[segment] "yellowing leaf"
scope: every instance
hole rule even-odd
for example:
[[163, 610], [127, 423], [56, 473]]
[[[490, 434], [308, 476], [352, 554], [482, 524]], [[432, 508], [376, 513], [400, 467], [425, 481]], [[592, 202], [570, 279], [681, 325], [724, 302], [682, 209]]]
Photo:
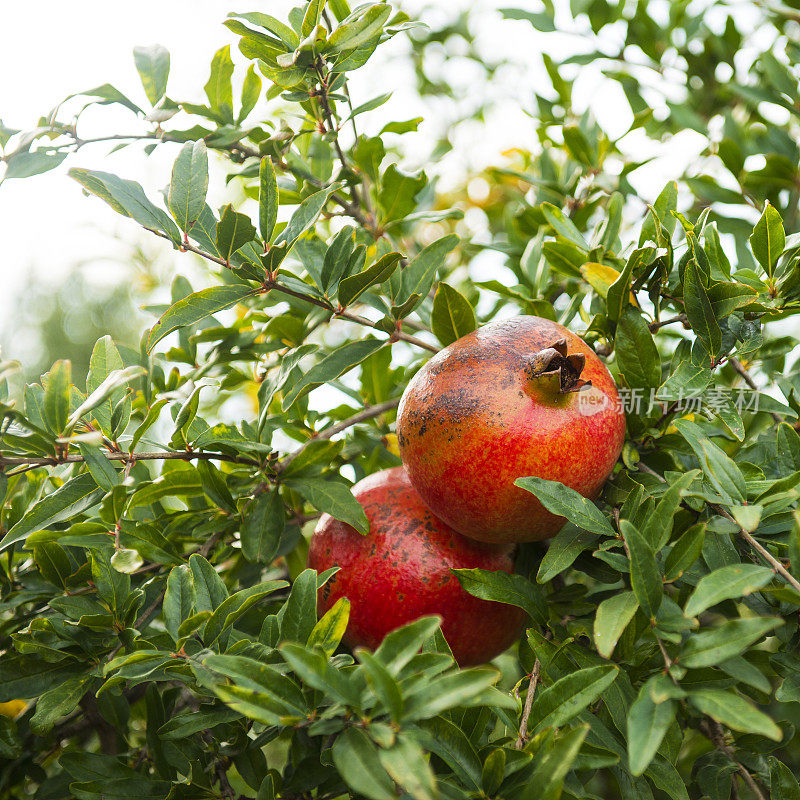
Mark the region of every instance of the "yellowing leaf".
[[601, 297], [606, 298], [609, 288], [616, 280], [620, 274], [617, 270], [610, 266], [594, 262], [588, 262], [579, 268], [584, 278]]

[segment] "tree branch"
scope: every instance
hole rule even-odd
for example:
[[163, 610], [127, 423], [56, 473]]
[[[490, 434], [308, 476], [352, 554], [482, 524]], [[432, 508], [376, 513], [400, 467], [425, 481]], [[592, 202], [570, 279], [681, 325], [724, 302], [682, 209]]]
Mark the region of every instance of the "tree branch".
[[541, 665], [538, 657], [535, 661], [531, 674], [524, 708], [521, 720], [519, 734], [515, 744], [515, 749], [522, 749], [528, 739], [528, 723], [536, 690], [540, 675]]
[[[259, 467], [261, 463], [254, 459], [241, 456], [202, 451], [186, 450], [180, 451], [133, 453], [106, 453], [105, 457], [111, 461], [129, 462], [155, 460], [216, 460]], [[67, 454], [61, 457], [0, 456], [0, 471], [7, 466], [19, 465], [34, 466], [56, 466], [68, 463], [82, 463], [86, 460], [79, 454]]]
[[[752, 377], [738, 359], [731, 357], [727, 360], [731, 366], [744, 381], [751, 390], [756, 392], [758, 391], [758, 387]], [[779, 424], [784, 420], [779, 413], [772, 411], [770, 414], [775, 422]]]
[[736, 760], [733, 749], [726, 744], [724, 738], [724, 731], [721, 725], [709, 718], [704, 718], [699, 725], [701, 730], [717, 749], [730, 758], [736, 766], [745, 783], [746, 783], [758, 800], [766, 800], [766, 797], [756, 781], [746, 768], [740, 762]]
[[279, 471], [284, 469], [308, 447], [314, 441], [326, 440], [347, 429], [359, 423], [378, 416], [398, 406], [401, 398], [396, 398], [365, 408], [363, 410], [321, 431], [312, 434], [308, 441], [282, 459], [278, 467]]

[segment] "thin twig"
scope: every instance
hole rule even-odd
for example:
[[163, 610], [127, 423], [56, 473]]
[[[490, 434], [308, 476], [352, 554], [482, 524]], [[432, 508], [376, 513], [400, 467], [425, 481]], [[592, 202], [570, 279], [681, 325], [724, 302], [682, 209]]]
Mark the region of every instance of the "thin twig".
[[536, 690], [540, 675], [541, 665], [539, 659], [536, 658], [531, 674], [524, 708], [520, 724], [519, 734], [515, 744], [515, 749], [522, 749], [527, 741], [528, 737], [528, 723]]
[[682, 313], [672, 317], [654, 322], [648, 325], [650, 331], [654, 332], [658, 330], [662, 327], [676, 322], [687, 323], [687, 315]]
[[279, 471], [284, 469], [308, 447], [313, 441], [326, 440], [343, 431], [359, 423], [378, 416], [396, 407], [400, 401], [400, 397], [375, 405], [366, 407], [359, 412], [346, 419], [312, 435], [308, 441], [282, 459], [278, 466]]
[[724, 730], [720, 724], [707, 717], [699, 724], [702, 731], [717, 749], [722, 752], [731, 759], [736, 766], [743, 779], [754, 794], [758, 800], [767, 800], [765, 795], [756, 781], [746, 768], [735, 758], [733, 749], [726, 744], [724, 738]]
[[[731, 366], [744, 381], [751, 390], [756, 392], [758, 391], [758, 387], [750, 374], [738, 359], [731, 357], [727, 360]], [[775, 422], [779, 424], [784, 420], [779, 413], [772, 411], [770, 414]]]
[[[266, 279], [262, 282], [263, 292], [273, 290], [296, 298], [317, 306], [331, 312], [337, 317], [363, 326], [382, 331], [378, 324], [362, 316], [335, 307], [329, 301], [307, 295], [280, 284], [276, 280]], [[390, 335], [390, 340], [399, 340], [409, 343], [433, 353], [439, 352], [439, 348], [412, 335], [397, 330]], [[230, 266], [225, 260], [201, 249], [190, 243], [183, 242], [181, 248], [194, 253], [205, 259], [226, 267]], [[148, 229], [157, 236], [169, 240], [168, 236], [158, 231]]]

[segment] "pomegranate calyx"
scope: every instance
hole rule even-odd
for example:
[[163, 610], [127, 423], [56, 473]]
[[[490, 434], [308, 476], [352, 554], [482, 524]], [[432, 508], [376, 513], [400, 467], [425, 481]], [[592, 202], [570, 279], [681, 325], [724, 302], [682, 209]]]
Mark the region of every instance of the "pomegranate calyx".
[[585, 365], [585, 355], [580, 353], [567, 354], [567, 340], [562, 338], [554, 342], [551, 346], [529, 356], [526, 361], [526, 373], [529, 379], [545, 384], [560, 393], [576, 392], [591, 387], [591, 382], [579, 378]]

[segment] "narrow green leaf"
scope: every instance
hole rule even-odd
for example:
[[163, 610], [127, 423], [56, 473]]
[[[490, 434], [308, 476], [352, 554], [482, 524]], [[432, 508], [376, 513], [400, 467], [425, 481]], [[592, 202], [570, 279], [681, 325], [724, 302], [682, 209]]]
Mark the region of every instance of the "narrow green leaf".
[[350, 525], [359, 533], [366, 535], [369, 530], [369, 524], [363, 508], [354, 497], [350, 489], [345, 483], [334, 480], [293, 478], [286, 481], [286, 485], [295, 490], [311, 504], [316, 509]]
[[759, 263], [772, 280], [774, 268], [785, 247], [785, 233], [781, 215], [771, 204], [767, 203], [763, 213], [753, 230], [752, 234], [749, 239], [752, 251]]
[[192, 615], [196, 601], [196, 594], [191, 570], [188, 565], [180, 565], [172, 568], [169, 574], [163, 604], [163, 611], [165, 626], [175, 642], [178, 638], [178, 632], [181, 624]]
[[339, 303], [344, 307], [354, 302], [362, 293], [375, 284], [380, 284], [388, 280], [395, 271], [402, 257], [401, 253], [393, 252], [385, 255], [368, 268], [357, 274], [345, 278], [339, 283], [338, 292]]
[[135, 47], [133, 51], [135, 65], [140, 76], [145, 93], [151, 104], [155, 106], [165, 94], [170, 68], [170, 55], [168, 50], [161, 45], [157, 44], [149, 47]]
[[187, 234], [204, 210], [209, 178], [207, 149], [204, 141], [200, 139], [194, 142], [186, 142], [180, 152], [173, 167], [168, 196], [168, 207], [181, 230]]
[[344, 730], [335, 740], [331, 753], [334, 765], [341, 776], [352, 790], [372, 800], [394, 800], [396, 796], [393, 781], [386, 772], [380, 761], [378, 749], [361, 729], [351, 727]]
[[629, 387], [646, 389], [657, 388], [661, 383], [661, 359], [648, 326], [640, 311], [628, 305], [622, 312], [617, 327], [615, 342], [616, 361], [620, 371]]
[[49, 426], [55, 433], [60, 434], [64, 432], [67, 426], [69, 412], [71, 379], [71, 362], [67, 360], [59, 360], [54, 363], [44, 382], [44, 408], [45, 418]]
[[76, 518], [84, 511], [97, 503], [102, 498], [104, 491], [98, 488], [91, 474], [82, 474], [69, 480], [54, 492], [42, 498], [9, 530], [0, 542], [0, 552], [26, 538], [29, 533], [47, 528], [51, 525]]
[[684, 610], [684, 615], [689, 618], [696, 616], [712, 606], [727, 599], [746, 596], [770, 582], [774, 574], [771, 568], [752, 564], [737, 564], [724, 566], [702, 577], [687, 601]]
[[477, 323], [474, 309], [467, 299], [456, 290], [444, 282], [440, 282], [435, 293], [431, 318], [431, 325], [433, 333], [442, 344], [446, 346], [476, 329]]
[[334, 350], [308, 371], [285, 393], [282, 404], [282, 411], [286, 411], [293, 405], [296, 400], [318, 386], [331, 382], [360, 363], [383, 346], [386, 342], [373, 338], [368, 338], [360, 340], [351, 341]]
[[598, 698], [615, 680], [619, 672], [615, 665], [603, 665], [579, 670], [563, 677], [550, 686], [537, 693], [533, 703], [528, 728], [532, 735], [546, 728], [561, 726], [579, 714]]
[[604, 600], [598, 606], [595, 618], [593, 636], [598, 653], [605, 658], [610, 658], [617, 642], [638, 608], [639, 604], [633, 591], [625, 591]]
[[386, 3], [379, 3], [365, 8], [365, 12], [355, 19], [338, 26], [328, 38], [327, 51], [333, 53], [337, 53], [356, 49], [378, 34], [391, 14], [391, 6]]
[[679, 663], [690, 668], [711, 667], [739, 655], [752, 644], [783, 623], [780, 619], [769, 617], [747, 618], [731, 620], [716, 628], [691, 635], [684, 645], [680, 655]]
[[566, 216], [561, 209], [550, 203], [546, 202], [541, 204], [542, 211], [548, 223], [555, 231], [555, 232], [574, 244], [583, 251], [588, 253], [591, 248], [582, 234], [569, 217]]
[[757, 709], [754, 705], [743, 698], [727, 690], [708, 688], [688, 692], [689, 701], [699, 710], [721, 724], [733, 730], [760, 735], [775, 741], [780, 741], [783, 735], [781, 730], [771, 718]]
[[[426, 296], [430, 292], [437, 272], [444, 263], [446, 256], [455, 248], [459, 241], [459, 237], [454, 234], [449, 234], [428, 245], [408, 263], [402, 274], [402, 290], [392, 305], [399, 306], [411, 299], [413, 295], [419, 295], [420, 299]], [[410, 309], [405, 312], [410, 313]]]
[[285, 526], [285, 512], [283, 502], [277, 490], [272, 492], [259, 494], [244, 510], [240, 532], [243, 556], [249, 561], [255, 563], [268, 564], [275, 558]]
[[637, 529], [628, 520], [621, 520], [620, 528], [628, 547], [630, 559], [631, 581], [632, 587], [642, 611], [651, 619], [655, 619], [663, 598], [662, 578], [653, 551]]
[[534, 494], [546, 509], [550, 512], [564, 517], [578, 527], [595, 534], [607, 536], [614, 536], [615, 532], [605, 516], [592, 501], [584, 497], [574, 490], [557, 481], [551, 481], [536, 477], [524, 477], [516, 480], [514, 484]]
[[696, 261], [692, 258], [686, 266], [684, 274], [684, 306], [688, 321], [694, 331], [712, 355], [716, 355], [719, 351], [721, 344], [721, 330], [714, 313], [708, 293], [702, 281]]
[[232, 88], [233, 63], [230, 54], [230, 46], [226, 45], [217, 51], [212, 59], [210, 77], [204, 88], [211, 109], [224, 123], [233, 124], [234, 120], [233, 111]]
[[195, 324], [206, 317], [231, 307], [256, 292], [253, 288], [240, 284], [211, 287], [185, 297], [172, 305], [151, 329], [148, 340], [148, 352], [151, 352], [157, 343], [171, 332], [179, 328]]
[[278, 212], [278, 189], [275, 171], [271, 158], [267, 156], [261, 159], [259, 173], [259, 224], [261, 236], [265, 244], [270, 241], [276, 224]]
[[545, 624], [547, 615], [546, 602], [539, 588], [522, 575], [475, 568], [471, 569], [450, 569], [464, 590], [474, 596], [485, 600], [510, 604], [525, 610], [532, 619], [539, 624]]
[[350, 607], [350, 601], [342, 596], [317, 622], [308, 638], [307, 643], [309, 647], [320, 647], [328, 657], [332, 656], [338, 647], [345, 633], [349, 619]]

